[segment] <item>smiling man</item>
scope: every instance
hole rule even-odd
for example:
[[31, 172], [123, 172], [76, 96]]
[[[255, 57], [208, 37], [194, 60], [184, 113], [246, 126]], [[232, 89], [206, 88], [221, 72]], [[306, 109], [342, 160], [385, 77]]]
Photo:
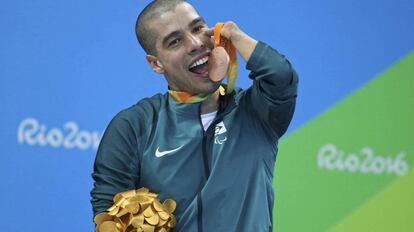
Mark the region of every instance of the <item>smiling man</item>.
[[[296, 73], [287, 59], [269, 46], [252, 38], [239, 29], [234, 22], [225, 22], [220, 35], [231, 41], [241, 56], [247, 62], [246, 68], [251, 71], [252, 86], [245, 90], [237, 88], [224, 94], [220, 91], [225, 74], [228, 68], [228, 56], [222, 47], [213, 49], [212, 31], [193, 7], [185, 1], [171, 0], [157, 0], [149, 4], [139, 15], [136, 26], [138, 40], [147, 54], [146, 60], [155, 72], [164, 75], [168, 85], [168, 92], [143, 99], [133, 106], [117, 114], [106, 129], [96, 157], [93, 176], [95, 183], [91, 195], [95, 215], [103, 212], [112, 205], [112, 198], [118, 192], [145, 187], [158, 194], [160, 199], [173, 198], [177, 203], [176, 216], [178, 224], [173, 231], [191, 232], [196, 231], [247, 231], [271, 231], [274, 199], [272, 180], [277, 151], [277, 142], [287, 129], [294, 112], [298, 81]], [[176, 95], [186, 96], [185, 101]]]

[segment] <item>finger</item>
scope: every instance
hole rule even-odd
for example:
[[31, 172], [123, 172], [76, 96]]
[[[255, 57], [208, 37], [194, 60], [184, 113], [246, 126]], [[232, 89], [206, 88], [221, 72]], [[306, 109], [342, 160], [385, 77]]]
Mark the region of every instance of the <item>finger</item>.
[[222, 34], [220, 35], [227, 39], [231, 39], [231, 31], [233, 30], [233, 26], [231, 24], [227, 23], [223, 25], [223, 27], [220, 34]]
[[233, 33], [239, 30], [238, 26], [232, 21], [229, 21], [225, 23], [224, 24], [220, 34], [225, 38], [232, 40], [232, 37]]

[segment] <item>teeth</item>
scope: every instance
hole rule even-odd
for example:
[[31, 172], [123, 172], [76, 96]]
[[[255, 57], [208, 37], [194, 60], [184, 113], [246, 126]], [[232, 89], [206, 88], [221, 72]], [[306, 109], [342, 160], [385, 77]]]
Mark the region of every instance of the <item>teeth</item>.
[[192, 68], [205, 63], [208, 61], [208, 57], [203, 57], [205, 58], [202, 58], [193, 63], [190, 67], [191, 68]]

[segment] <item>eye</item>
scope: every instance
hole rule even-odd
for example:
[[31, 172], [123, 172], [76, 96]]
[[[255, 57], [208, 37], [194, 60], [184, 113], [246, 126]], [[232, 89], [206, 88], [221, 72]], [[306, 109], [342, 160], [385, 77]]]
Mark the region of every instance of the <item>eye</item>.
[[201, 31], [204, 27], [204, 25], [198, 25], [200, 26], [196, 26], [193, 30], [193, 33], [196, 33]]
[[182, 40], [178, 38], [174, 38], [176, 39], [171, 40], [168, 45], [169, 47], [173, 46], [177, 44]]

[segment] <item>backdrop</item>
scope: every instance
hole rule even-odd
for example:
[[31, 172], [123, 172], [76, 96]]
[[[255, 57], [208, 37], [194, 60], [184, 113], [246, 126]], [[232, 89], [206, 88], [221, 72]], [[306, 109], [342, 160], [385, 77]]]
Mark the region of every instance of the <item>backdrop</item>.
[[[192, 2], [212, 27], [217, 21], [233, 20], [250, 35], [271, 45], [289, 58], [300, 75], [300, 83], [297, 109], [289, 131], [281, 143], [275, 173], [276, 202], [274, 212], [275, 231], [414, 231], [414, 172], [412, 168], [414, 163], [413, 121], [414, 115], [414, 1], [410, 0], [313, 0], [265, 1], [209, 0]], [[47, 0], [28, 1], [20, 0], [2, 0], [0, 10], [0, 110], [1, 182], [0, 196], [2, 208], [0, 214], [2, 231], [92, 231], [93, 227], [89, 193], [92, 187], [91, 172], [97, 146], [107, 124], [117, 112], [135, 103], [143, 97], [166, 91], [166, 84], [162, 76], [154, 74], [144, 60], [145, 55], [138, 45], [134, 33], [134, 26], [137, 15], [149, 1]], [[237, 85], [245, 88], [250, 85], [244, 63], [240, 61]]]

